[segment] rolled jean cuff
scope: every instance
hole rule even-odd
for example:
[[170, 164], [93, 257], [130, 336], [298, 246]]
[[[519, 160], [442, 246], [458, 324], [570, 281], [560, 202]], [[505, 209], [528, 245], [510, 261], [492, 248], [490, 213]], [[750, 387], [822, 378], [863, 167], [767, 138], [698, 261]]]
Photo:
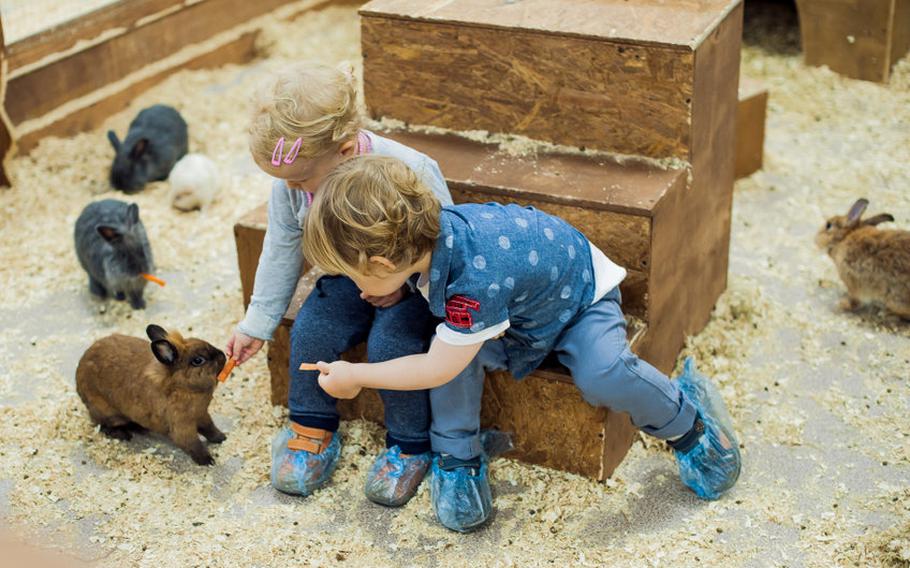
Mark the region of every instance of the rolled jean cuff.
[[305, 427], [316, 428], [332, 432], [336, 432], [339, 428], [340, 420], [338, 416], [323, 416], [299, 414], [291, 414], [289, 417], [291, 421]]
[[682, 391], [679, 392], [680, 402], [680, 407], [677, 415], [666, 424], [658, 428], [647, 426], [640, 428], [644, 432], [659, 439], [667, 439], [682, 436], [690, 431], [694, 423], [697, 412], [695, 406], [687, 399]]
[[386, 447], [391, 448], [394, 446], [398, 446], [401, 453], [414, 455], [421, 454], [431, 451], [431, 444], [429, 439], [417, 440], [404, 440], [396, 438], [392, 434], [388, 433], [386, 435]]
[[461, 460], [469, 460], [481, 456], [482, 452], [482, 445], [480, 439], [479, 433], [473, 434], [466, 437], [458, 438], [446, 437], [430, 431], [430, 438], [433, 452], [449, 454]]

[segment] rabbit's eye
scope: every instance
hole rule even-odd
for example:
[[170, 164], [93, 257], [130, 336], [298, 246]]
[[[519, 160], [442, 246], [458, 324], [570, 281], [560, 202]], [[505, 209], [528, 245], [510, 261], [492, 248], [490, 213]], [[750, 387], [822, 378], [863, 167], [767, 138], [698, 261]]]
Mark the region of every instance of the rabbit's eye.
[[831, 229], [833, 225], [830, 221], [826, 223], [826, 230], [830, 230]]
[[191, 365], [195, 367], [199, 367], [205, 364], [206, 363], [206, 359], [204, 357], [200, 356], [195, 356], [190, 362]]

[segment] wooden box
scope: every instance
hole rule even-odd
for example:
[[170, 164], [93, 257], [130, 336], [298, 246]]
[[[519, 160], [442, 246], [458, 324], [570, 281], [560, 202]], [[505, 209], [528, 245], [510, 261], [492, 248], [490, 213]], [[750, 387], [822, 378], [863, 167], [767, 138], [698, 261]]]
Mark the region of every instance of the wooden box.
[[797, 0], [803, 51], [806, 64], [818, 66], [826, 65], [831, 69], [848, 77], [878, 82], [888, 82], [890, 75], [891, 67], [905, 55], [910, 47], [910, 0]]
[[[667, 200], [680, 224], [673, 227], [675, 239], [656, 238], [650, 254], [668, 259], [664, 262], [652, 261], [648, 301], [650, 338], [674, 354], [686, 335], [699, 332], [707, 322], [716, 300], [726, 287], [735, 156], [735, 125], [742, 25], [742, 3], [738, 0], [706, 0], [698, 2], [630, 2], [623, 0], [568, 0], [555, 4], [546, 0], [523, 0], [512, 3], [495, 0], [454, 0], [443, 2], [416, 0], [374, 0], [361, 8], [365, 100], [371, 116], [396, 118], [411, 125], [428, 125], [457, 130], [482, 130], [511, 133], [568, 146], [594, 148], [619, 154], [687, 163], [690, 173], [685, 199]], [[659, 355], [658, 364], [666, 371], [667, 355]]]

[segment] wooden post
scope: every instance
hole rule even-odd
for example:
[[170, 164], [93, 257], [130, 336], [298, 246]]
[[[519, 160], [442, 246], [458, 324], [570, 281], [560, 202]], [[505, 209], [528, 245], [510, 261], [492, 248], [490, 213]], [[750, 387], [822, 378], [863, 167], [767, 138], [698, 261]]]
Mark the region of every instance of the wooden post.
[[8, 177], [6, 169], [6, 158], [12, 147], [13, 142], [10, 124], [5, 108], [7, 65], [6, 50], [4, 40], [2, 22], [2, 18], [0, 18], [0, 186], [9, 187], [11, 183]]

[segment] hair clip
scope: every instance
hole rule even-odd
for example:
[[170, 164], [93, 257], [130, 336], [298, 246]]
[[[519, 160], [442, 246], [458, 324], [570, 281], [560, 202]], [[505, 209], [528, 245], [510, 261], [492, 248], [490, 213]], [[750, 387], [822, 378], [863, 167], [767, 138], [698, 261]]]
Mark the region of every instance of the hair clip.
[[271, 164], [276, 167], [280, 167], [282, 163], [291, 164], [295, 161], [301, 148], [302, 142], [302, 138], [297, 138], [287, 153], [282, 160], [282, 155], [284, 151], [285, 138], [281, 137], [277, 142], [271, 158]]

